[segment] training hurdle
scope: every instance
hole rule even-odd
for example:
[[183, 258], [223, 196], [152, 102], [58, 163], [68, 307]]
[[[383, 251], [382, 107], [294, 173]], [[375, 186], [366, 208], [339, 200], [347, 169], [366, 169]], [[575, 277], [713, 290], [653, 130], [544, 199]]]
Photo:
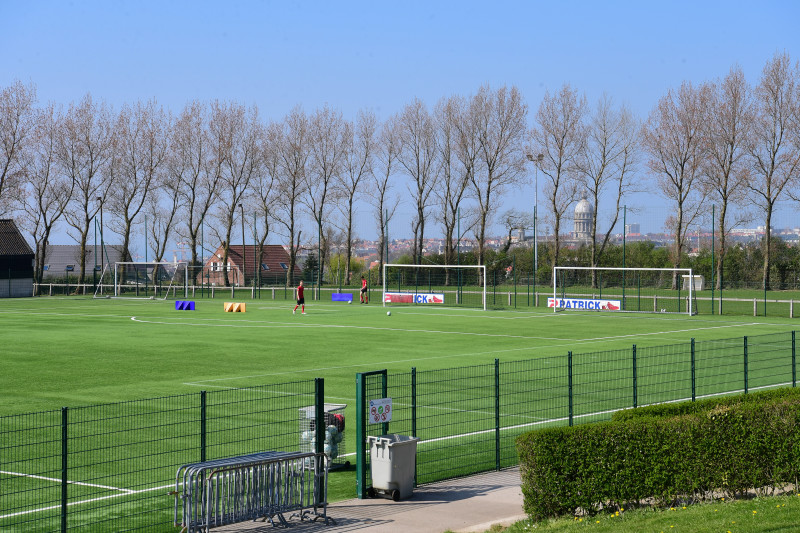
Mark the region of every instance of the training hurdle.
[[206, 532], [209, 528], [262, 518], [276, 527], [275, 518], [282, 526], [289, 527], [284, 513], [292, 513], [289, 518], [297, 517], [302, 521], [308, 518], [315, 520], [322, 518], [327, 526], [329, 519], [327, 515], [327, 467], [325, 455], [309, 452], [264, 452], [255, 454], [190, 464], [181, 466], [176, 475], [174, 518], [174, 526], [182, 528], [180, 533]]
[[246, 303], [226, 302], [224, 304], [224, 311], [227, 312], [242, 312], [242, 313], [246, 312]]
[[353, 293], [332, 293], [332, 302], [353, 302]]
[[195, 301], [187, 301], [175, 300], [175, 310], [188, 310], [195, 311]]

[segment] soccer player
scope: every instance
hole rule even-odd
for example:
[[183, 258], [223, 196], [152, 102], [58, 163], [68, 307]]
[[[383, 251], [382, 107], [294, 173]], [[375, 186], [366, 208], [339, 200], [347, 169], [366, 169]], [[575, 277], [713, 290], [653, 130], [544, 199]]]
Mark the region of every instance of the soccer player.
[[297, 303], [293, 310], [293, 314], [295, 314], [298, 306], [301, 306], [301, 314], [305, 314], [304, 307], [304, 287], [302, 279], [296, 289], [296, 295]]
[[368, 303], [367, 300], [367, 282], [365, 279], [364, 275], [362, 275], [361, 278], [360, 302], [360, 303], [364, 304]]

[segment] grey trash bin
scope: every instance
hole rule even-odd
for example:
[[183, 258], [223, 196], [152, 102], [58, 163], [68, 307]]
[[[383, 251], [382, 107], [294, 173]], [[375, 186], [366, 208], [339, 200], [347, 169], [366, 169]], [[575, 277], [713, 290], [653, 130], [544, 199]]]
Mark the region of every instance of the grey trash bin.
[[370, 436], [366, 439], [370, 446], [370, 460], [372, 479], [372, 486], [369, 492], [371, 497], [377, 495], [378, 491], [390, 497], [395, 501], [408, 497], [413, 493], [416, 456], [416, 448], [419, 438], [395, 434], [378, 436]]

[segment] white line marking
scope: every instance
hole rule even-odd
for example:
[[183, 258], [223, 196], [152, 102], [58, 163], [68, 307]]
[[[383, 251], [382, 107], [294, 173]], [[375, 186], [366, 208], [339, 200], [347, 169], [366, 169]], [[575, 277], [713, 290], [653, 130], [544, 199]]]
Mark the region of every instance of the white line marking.
[[[12, 476], [31, 478], [61, 483], [62, 480], [58, 478], [53, 478], [30, 474], [21, 473], [5, 471], [0, 471], [0, 474], [4, 474]], [[125, 489], [97, 484], [73, 481], [67, 481], [68, 484], [93, 487], [129, 493], [133, 491]]]
[[[117, 498], [130, 495], [138, 494], [171, 488], [174, 488], [174, 484], [169, 485], [138, 490], [130, 490], [124, 493], [98, 497], [80, 501], [70, 502], [66, 505], [71, 506], [81, 505], [94, 502], [99, 501]], [[0, 519], [10, 518], [12, 517], [61, 508], [61, 505], [54, 505], [46, 507], [33, 509], [4, 515], [0, 515]], [[116, 489], [119, 490], [126, 490], [124, 489]]]

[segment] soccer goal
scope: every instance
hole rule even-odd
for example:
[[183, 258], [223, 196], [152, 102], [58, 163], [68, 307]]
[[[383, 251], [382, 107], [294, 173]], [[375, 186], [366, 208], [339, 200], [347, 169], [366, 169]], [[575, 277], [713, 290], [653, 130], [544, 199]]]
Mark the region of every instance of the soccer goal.
[[682, 280], [694, 280], [691, 269], [655, 268], [559, 267], [555, 267], [553, 272], [554, 286], [552, 298], [548, 298], [548, 306], [557, 311], [573, 309], [624, 312], [672, 313], [697, 314], [696, 294], [696, 283], [686, 283]]
[[383, 264], [383, 305], [441, 305], [451, 307], [465, 307], [486, 309], [486, 270], [484, 265], [431, 265]]
[[105, 264], [95, 292], [94, 298], [111, 298], [167, 299], [169, 297], [188, 297], [188, 271], [186, 262], [116, 262]]

